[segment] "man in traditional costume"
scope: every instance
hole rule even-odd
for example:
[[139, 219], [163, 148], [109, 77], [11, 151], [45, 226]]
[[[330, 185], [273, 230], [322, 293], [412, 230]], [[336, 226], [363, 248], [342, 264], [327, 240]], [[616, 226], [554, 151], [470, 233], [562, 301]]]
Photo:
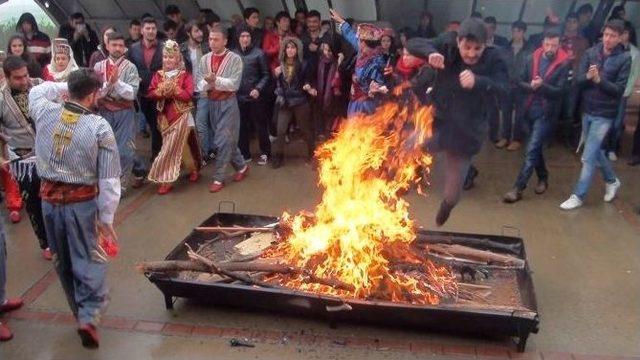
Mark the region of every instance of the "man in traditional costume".
[[163, 46], [163, 69], [155, 73], [150, 84], [147, 98], [157, 100], [158, 120], [158, 126], [162, 136], [162, 147], [152, 166], [148, 176], [148, 180], [160, 184], [158, 194], [163, 195], [169, 193], [172, 189], [172, 183], [178, 179], [182, 163], [189, 170], [189, 182], [196, 182], [199, 178], [199, 173], [202, 162], [201, 153], [195, 128], [195, 123], [191, 111], [193, 107], [192, 97], [194, 90], [193, 78], [190, 73], [186, 71], [179, 45], [173, 40], [167, 40]]
[[136, 66], [124, 56], [126, 50], [124, 36], [116, 32], [107, 34], [107, 48], [109, 56], [106, 60], [100, 61], [95, 65], [94, 70], [103, 82], [101, 97], [98, 102], [98, 108], [101, 116], [109, 122], [115, 135], [118, 146], [122, 171], [121, 180], [123, 187], [127, 184], [126, 178], [133, 171], [137, 182], [141, 182], [144, 171], [136, 160], [135, 147], [135, 136], [137, 128], [134, 100], [137, 96], [140, 80]]
[[386, 94], [388, 90], [384, 76], [385, 64], [380, 47], [380, 41], [382, 37], [383, 31], [372, 24], [363, 23], [358, 25], [357, 33], [352, 27], [337, 11], [330, 9], [332, 19], [338, 23], [338, 27], [344, 39], [353, 47], [357, 54], [355, 69], [352, 79], [351, 95], [351, 99], [349, 103], [347, 113], [349, 117], [358, 114], [373, 114], [379, 103], [379, 96], [376, 94]]
[[43, 79], [47, 81], [66, 82], [69, 74], [79, 68], [74, 58], [73, 51], [65, 38], [56, 38], [53, 43], [52, 50], [51, 63], [44, 68], [43, 75]]
[[245, 163], [242, 155], [237, 145], [239, 137], [240, 119], [240, 114], [236, 95], [241, 83], [243, 65], [241, 57], [227, 49], [227, 34], [219, 29], [213, 29], [209, 35], [209, 45], [212, 51], [204, 56], [200, 62], [200, 70], [204, 77], [198, 85], [199, 92], [207, 92], [210, 125], [214, 132], [214, 146], [216, 150], [215, 166], [213, 182], [210, 186], [209, 191], [214, 193], [220, 191], [224, 186], [226, 166], [230, 161], [236, 172], [233, 179], [238, 182], [243, 180], [246, 176], [249, 168]]
[[[71, 309], [78, 322], [78, 331], [84, 347], [93, 348], [99, 347], [99, 337], [96, 329], [109, 298], [106, 282], [107, 258], [106, 245], [116, 243], [116, 235], [112, 225], [120, 197], [120, 166], [116, 140], [110, 125], [106, 120], [94, 112], [102, 83], [93, 70], [84, 68], [69, 74], [68, 84], [47, 82], [33, 88], [29, 95], [31, 117], [35, 120], [37, 134], [35, 139], [37, 169], [42, 178], [41, 197], [46, 230], [55, 259], [55, 267]], [[70, 100], [62, 104], [52, 101], [68, 90]]]
[[2, 135], [7, 141], [9, 165], [12, 175], [18, 182], [22, 199], [45, 259], [51, 260], [51, 254], [49, 250], [47, 238], [42, 217], [41, 200], [39, 196], [40, 179], [36, 170], [34, 149], [35, 143], [35, 130], [33, 121], [29, 114], [29, 101], [28, 97], [32, 82], [28, 74], [27, 63], [18, 56], [10, 56], [3, 62], [3, 70], [7, 81], [0, 89], [0, 124], [2, 128]]

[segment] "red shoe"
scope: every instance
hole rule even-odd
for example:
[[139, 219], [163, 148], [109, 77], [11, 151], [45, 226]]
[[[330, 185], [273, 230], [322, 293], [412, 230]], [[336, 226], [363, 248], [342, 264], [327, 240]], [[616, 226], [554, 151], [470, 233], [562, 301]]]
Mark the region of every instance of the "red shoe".
[[99, 338], [97, 329], [92, 324], [85, 324], [87, 325], [82, 325], [78, 328], [77, 333], [81, 338], [83, 347], [90, 348], [94, 349], [99, 347]]
[[216, 193], [220, 191], [224, 188], [224, 183], [219, 183], [221, 182], [214, 181], [209, 187], [209, 191], [212, 193]]
[[239, 182], [245, 179], [247, 176], [249, 170], [249, 166], [247, 165], [245, 165], [245, 167], [234, 174], [233, 179], [234, 181]]
[[13, 335], [8, 326], [0, 322], [0, 341], [8, 341], [12, 339], [13, 337]]
[[10, 221], [15, 224], [15, 223], [19, 223], [21, 220], [21, 216], [19, 212], [14, 210], [15, 211], [11, 211], [9, 215]]
[[18, 309], [23, 306], [23, 300], [19, 298], [14, 298], [16, 299], [6, 299], [4, 304], [0, 305], [0, 313], [4, 313], [13, 311]]
[[43, 254], [42, 255], [45, 260], [51, 261], [53, 258], [53, 256], [50, 250], [50, 248], [45, 248], [47, 249], [43, 250]]
[[191, 172], [189, 176], [189, 182], [194, 183], [198, 181], [200, 177], [200, 176], [199, 172], [195, 171], [193, 172]]
[[174, 188], [170, 185], [160, 185], [157, 192], [159, 195], [163, 195], [167, 194], [172, 191], [172, 188]]

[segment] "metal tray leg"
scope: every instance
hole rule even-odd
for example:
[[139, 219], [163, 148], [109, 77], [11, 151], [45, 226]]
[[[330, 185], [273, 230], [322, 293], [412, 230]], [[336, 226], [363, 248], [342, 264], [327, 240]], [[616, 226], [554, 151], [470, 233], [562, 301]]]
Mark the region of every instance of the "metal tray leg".
[[517, 343], [517, 351], [522, 354], [525, 350], [527, 341], [530, 334], [530, 332], [526, 330], [525, 330], [520, 327], [518, 332], [519, 332]]
[[169, 295], [170, 294], [163, 293], [165, 302], [165, 306], [167, 310], [172, 310], [174, 307], [174, 300], [173, 296]]

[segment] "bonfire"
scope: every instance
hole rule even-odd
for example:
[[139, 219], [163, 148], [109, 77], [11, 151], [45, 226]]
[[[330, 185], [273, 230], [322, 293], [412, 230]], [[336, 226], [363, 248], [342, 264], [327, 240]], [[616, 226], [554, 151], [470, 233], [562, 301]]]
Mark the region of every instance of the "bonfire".
[[[276, 274], [268, 281], [275, 281], [286, 287], [346, 297], [369, 298], [425, 304], [437, 304], [444, 297], [454, 297], [457, 291], [456, 282], [448, 268], [436, 266], [411, 247], [416, 238], [415, 223], [410, 217], [409, 204], [401, 195], [414, 188], [424, 196], [425, 176], [432, 165], [432, 156], [424, 151], [422, 144], [432, 136], [433, 108], [421, 105], [411, 96], [401, 101], [383, 104], [374, 115], [362, 115], [343, 121], [334, 137], [319, 147], [314, 155], [318, 163], [319, 185], [323, 192], [321, 201], [312, 213], [304, 212], [293, 215], [285, 212], [281, 218], [281, 242], [264, 256], [285, 259], [288, 264], [307, 270], [293, 277], [288, 274]], [[318, 278], [333, 279], [348, 285], [349, 290], [307, 281], [309, 274]], [[411, 264], [414, 271], [402, 271], [400, 264]]]

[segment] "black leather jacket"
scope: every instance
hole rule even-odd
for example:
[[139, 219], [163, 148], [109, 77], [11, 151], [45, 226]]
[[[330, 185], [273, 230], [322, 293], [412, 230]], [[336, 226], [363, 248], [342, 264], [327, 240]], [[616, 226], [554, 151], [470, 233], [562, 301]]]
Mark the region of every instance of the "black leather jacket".
[[[256, 101], [262, 97], [269, 80], [270, 74], [266, 58], [262, 50], [255, 47], [251, 46], [244, 50], [237, 48], [233, 50], [236, 53], [242, 58], [243, 64], [243, 69], [240, 87], [236, 94], [239, 102], [249, 102]], [[258, 99], [254, 99], [249, 96], [250, 92], [254, 89], [256, 89], [260, 92], [260, 96]]]

